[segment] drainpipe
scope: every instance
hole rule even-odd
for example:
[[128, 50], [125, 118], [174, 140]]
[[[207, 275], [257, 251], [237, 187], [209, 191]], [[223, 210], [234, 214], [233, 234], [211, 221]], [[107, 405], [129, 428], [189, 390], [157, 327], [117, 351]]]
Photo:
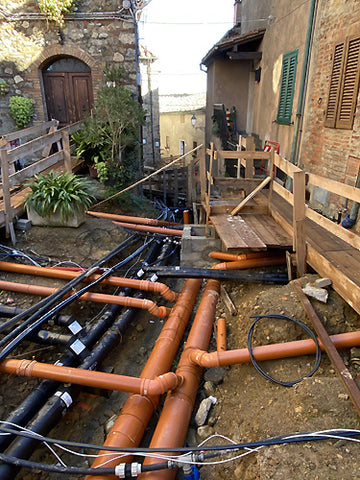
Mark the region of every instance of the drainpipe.
[[[257, 361], [262, 361], [293, 357], [312, 354], [316, 353], [316, 347], [313, 339], [300, 340], [254, 347], [253, 354]], [[198, 349], [193, 349], [189, 354], [190, 361], [195, 364], [205, 368], [222, 367], [231, 365], [247, 363], [251, 361], [249, 352], [247, 348], [233, 350], [208, 352]], [[331, 340], [337, 349], [348, 349], [360, 345], [360, 331], [331, 335]], [[320, 347], [324, 352], [323, 343], [318, 339]]]
[[170, 236], [177, 236], [181, 237], [183, 232], [182, 230], [176, 229], [172, 229], [160, 227], [151, 226], [136, 224], [120, 222], [114, 221], [113, 223], [122, 227], [126, 229], [144, 232], [147, 233], [153, 233], [165, 235]]
[[[106, 294], [87, 292], [78, 297], [80, 300], [109, 304], [138, 308], [147, 310], [152, 314], [160, 318], [167, 318], [171, 310], [167, 307], [156, 305], [152, 300], [118, 296]], [[31, 285], [12, 282], [2, 281], [0, 279], [0, 289], [8, 291], [12, 291], [43, 296], [52, 295], [59, 290], [55, 288], [36, 285]], [[31, 331], [30, 327], [27, 328]]]
[[306, 37], [304, 48], [304, 54], [300, 84], [299, 94], [294, 129], [292, 148], [290, 162], [297, 165], [298, 161], [300, 133], [303, 119], [303, 115], [305, 99], [305, 90], [307, 86], [310, 62], [313, 37], [315, 25], [317, 2], [316, 0], [311, 0]]
[[[172, 302], [176, 301], [178, 294], [170, 289], [167, 285], [159, 282], [153, 282], [146, 280], [140, 280], [134, 279], [111, 276], [100, 282], [109, 285], [124, 287], [157, 293], [159, 293], [166, 299]], [[66, 280], [72, 280], [81, 274], [79, 272], [68, 270], [56, 269], [49, 267], [39, 267], [31, 265], [19, 264], [8, 262], [0, 262], [0, 271], [4, 271], [20, 273]], [[100, 275], [93, 274], [83, 279], [84, 282], [92, 282], [100, 277]]]
[[[209, 344], [213, 328], [213, 323], [220, 290], [220, 282], [213, 280], [208, 280], [183, 352], [180, 359], [176, 374], [181, 376], [185, 379], [182, 385], [167, 395], [162, 412], [150, 444], [150, 448], [168, 447], [169, 448], [183, 446], [187, 433], [188, 427], [202, 374], [202, 368], [192, 363], [189, 358], [189, 352], [195, 348], [207, 349]], [[150, 472], [139, 475], [139, 479], [154, 480], [174, 479], [176, 474], [176, 469], [169, 470]], [[143, 465], [148, 465], [158, 463], [158, 459], [146, 457]]]
[[139, 224], [157, 226], [162, 226], [167, 227], [176, 226], [182, 229], [182, 225], [178, 223], [155, 219], [143, 217], [128, 216], [126, 215], [113, 214], [102, 212], [87, 211], [86, 213], [93, 216], [123, 222]]
[[[195, 303], [202, 281], [192, 279], [187, 281], [172, 311], [157, 340], [150, 356], [140, 376], [142, 378], [152, 378], [169, 371], [177, 351]], [[120, 414], [105, 441], [105, 446], [128, 447], [135, 447], [139, 445], [148, 424], [159, 402], [159, 396], [148, 396], [133, 394], [127, 400]], [[107, 454], [106, 461], [106, 467], [116, 466], [119, 462], [118, 454], [114, 452], [113, 458]], [[116, 477], [104, 477], [100, 476], [87, 476], [85, 480], [110, 480]], [[99, 467], [105, 460], [99, 457], [93, 463], [92, 468]], [[109, 454], [108, 451], [100, 451], [99, 455], [104, 453]]]

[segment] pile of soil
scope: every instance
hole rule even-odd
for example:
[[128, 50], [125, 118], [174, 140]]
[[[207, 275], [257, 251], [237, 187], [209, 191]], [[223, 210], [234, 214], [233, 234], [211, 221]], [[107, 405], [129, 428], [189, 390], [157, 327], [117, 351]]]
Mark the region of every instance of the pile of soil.
[[[306, 378], [314, 362], [314, 356], [264, 362], [260, 365], [275, 378], [286, 381], [304, 378], [301, 382], [289, 388], [272, 383], [261, 376], [251, 364], [206, 370], [197, 401], [196, 408], [202, 399], [211, 395], [216, 398], [205, 425], [198, 429], [193, 420], [189, 430], [188, 443], [194, 445], [213, 435], [224, 436], [236, 442], [250, 441], [297, 432], [337, 428], [359, 428], [359, 419], [351, 402], [325, 353], [318, 371], [311, 378]], [[265, 447], [240, 459], [222, 464], [201, 467], [201, 478], [210, 480], [231, 478], [244, 480], [291, 479], [327, 480], [332, 479], [360, 479], [360, 462], [356, 443], [344, 441], [328, 440], [287, 445]], [[77, 229], [65, 229], [34, 227], [27, 232], [19, 235], [18, 249], [44, 257], [51, 257], [59, 262], [70, 261], [87, 267], [111, 250], [126, 237], [126, 233], [107, 220], [88, 218], [85, 224]], [[248, 329], [253, 321], [252, 315], [280, 314], [292, 317], [311, 326], [291, 284], [284, 286], [231, 282], [222, 283], [237, 308], [237, 314], [231, 315], [220, 300], [216, 317], [225, 317], [227, 325], [228, 349], [246, 347]], [[126, 394], [114, 392], [105, 396], [92, 391], [84, 391], [57, 427], [49, 434], [53, 437], [102, 444], [113, 421], [127, 398]], [[121, 343], [103, 365], [115, 372], [138, 376], [144, 366], [162, 326], [162, 321], [143, 313], [124, 336]], [[358, 330], [360, 326], [359, 317], [330, 287], [327, 305], [312, 299], [313, 305], [330, 334]], [[253, 340], [254, 345], [288, 341], [306, 338], [303, 330], [291, 322], [274, 319], [263, 319], [256, 327]], [[0, 388], [1, 405], [0, 410], [3, 420], [38, 381], [3, 376]], [[38, 298], [1, 291], [0, 302], [24, 308], [36, 302]], [[57, 352], [48, 346], [46, 351], [30, 353], [30, 349], [24, 352], [17, 351], [16, 355], [43, 361], [56, 361]], [[63, 475], [22, 470], [15, 478], [28, 480], [63, 479]], [[356, 380], [360, 374], [360, 369], [356, 362], [350, 362], [351, 351], [342, 351], [341, 355]], [[101, 306], [91, 307], [81, 306], [75, 314], [89, 318], [101, 311]], [[33, 455], [33, 460], [55, 462], [43, 449]], [[26, 277], [28, 282], [57, 286], [54, 280]], [[1, 276], [12, 281], [24, 281], [24, 276], [5, 273]], [[183, 281], [178, 281], [170, 287], [180, 292]], [[208, 444], [220, 444], [225, 441], [215, 436]], [[315, 279], [314, 275], [301, 279], [302, 285]], [[71, 455], [63, 454], [65, 462], [73, 463], [74, 459]], [[91, 461], [80, 459], [78, 465], [90, 465]], [[217, 349], [213, 339], [210, 350]], [[145, 438], [152, 438], [149, 430]], [[165, 303], [156, 298], [160, 305]]]

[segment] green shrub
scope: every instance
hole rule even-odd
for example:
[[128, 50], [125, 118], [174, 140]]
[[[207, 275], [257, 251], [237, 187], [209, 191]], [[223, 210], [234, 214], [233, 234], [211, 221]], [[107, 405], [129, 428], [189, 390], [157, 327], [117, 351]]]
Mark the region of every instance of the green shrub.
[[25, 206], [32, 208], [42, 217], [47, 217], [58, 212], [62, 220], [66, 221], [73, 215], [75, 211], [80, 213], [89, 207], [95, 199], [88, 191], [88, 181], [71, 173], [57, 173], [52, 171], [47, 174], [39, 174], [34, 177], [34, 181], [27, 184], [31, 189], [31, 191], [25, 200]]
[[12, 96], [9, 101], [9, 112], [14, 121], [16, 125], [19, 129], [27, 127], [33, 117], [34, 113], [34, 101], [28, 98], [20, 96]]
[[64, 26], [64, 16], [69, 13], [74, 9], [74, 0], [38, 0], [38, 4], [41, 12], [46, 15], [47, 19], [56, 22], [60, 26]]

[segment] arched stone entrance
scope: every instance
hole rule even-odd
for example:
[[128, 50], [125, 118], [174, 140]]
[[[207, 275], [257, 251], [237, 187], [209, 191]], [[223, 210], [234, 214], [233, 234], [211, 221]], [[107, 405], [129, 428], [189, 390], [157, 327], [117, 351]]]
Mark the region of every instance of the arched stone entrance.
[[42, 67], [42, 72], [48, 119], [54, 119], [58, 120], [61, 126], [81, 120], [86, 114], [90, 112], [93, 104], [93, 97], [91, 73], [90, 67], [82, 61], [74, 57], [68, 56], [54, 57]]

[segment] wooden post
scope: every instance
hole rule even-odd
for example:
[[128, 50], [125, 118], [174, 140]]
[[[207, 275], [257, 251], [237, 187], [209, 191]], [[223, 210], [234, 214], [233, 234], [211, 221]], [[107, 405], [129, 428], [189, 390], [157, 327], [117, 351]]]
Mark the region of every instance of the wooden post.
[[199, 166], [200, 170], [200, 179], [201, 197], [201, 201], [205, 201], [206, 193], [206, 148], [202, 147], [199, 154], [200, 158], [200, 162]]
[[67, 131], [63, 131], [62, 134], [62, 144], [63, 148], [64, 164], [64, 168], [66, 172], [72, 173], [72, 167], [70, 149], [69, 134]]
[[16, 239], [13, 222], [13, 218], [11, 202], [10, 186], [9, 177], [9, 167], [7, 154], [7, 150], [1, 148], [0, 152], [2, 183], [3, 190], [4, 208], [5, 223], [6, 235], [7, 239], [10, 236], [13, 244], [15, 245]]
[[293, 215], [293, 230], [294, 234], [293, 237], [294, 249], [296, 253], [296, 259], [298, 275], [303, 276], [305, 272], [306, 262], [306, 253], [305, 230], [305, 219], [306, 215], [305, 210], [305, 171], [300, 171], [298, 172], [294, 172], [293, 177], [293, 192], [294, 196]]
[[211, 187], [212, 183], [213, 185], [212, 170], [213, 166], [214, 150], [214, 145], [211, 141], [210, 156], [209, 169], [207, 173], [207, 182], [206, 203], [206, 208], [205, 229], [205, 235], [207, 238], [208, 234], [208, 225], [210, 214], [210, 205]]
[[268, 166], [269, 168], [269, 175], [271, 179], [271, 181], [269, 187], [268, 206], [268, 212], [270, 215], [271, 210], [271, 206], [273, 191], [274, 171], [273, 173], [274, 168], [275, 154], [274, 148], [271, 148], [270, 154], [270, 158]]
[[191, 159], [191, 160], [187, 167], [187, 205], [190, 207], [195, 200], [195, 168], [194, 159]]
[[178, 204], [179, 196], [179, 168], [174, 168], [173, 173], [174, 171], [174, 188], [173, 186], [174, 194], [174, 205], [176, 205]]
[[167, 199], [167, 183], [166, 178], [167, 174], [166, 170], [163, 170], [162, 181], [163, 179], [163, 200], [166, 205]]
[[[245, 163], [246, 164], [245, 169], [245, 178], [253, 178], [254, 174], [254, 160], [250, 158], [246, 158]], [[247, 137], [245, 140], [245, 145], [246, 151], [254, 151], [255, 149], [254, 138], [252, 137]]]

